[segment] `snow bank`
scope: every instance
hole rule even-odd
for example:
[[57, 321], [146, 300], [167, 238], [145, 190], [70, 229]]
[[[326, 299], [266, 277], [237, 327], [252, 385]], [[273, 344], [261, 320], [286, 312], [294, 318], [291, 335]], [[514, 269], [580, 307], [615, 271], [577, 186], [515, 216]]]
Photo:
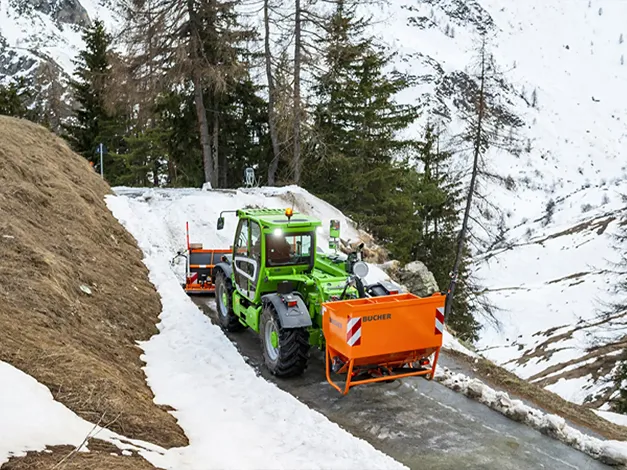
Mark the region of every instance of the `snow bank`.
[[[47, 446], [64, 445], [80, 446], [87, 437], [97, 438], [109, 442], [124, 452], [134, 450], [149, 459], [155, 459], [166, 450], [151, 444], [126, 438], [84, 420], [60, 403], [55, 401], [49, 389], [30, 376], [10, 365], [0, 361], [0, 397], [0, 467], [12, 456], [24, 455], [29, 451], [43, 451]], [[83, 445], [80, 451], [88, 451], [87, 445]]]
[[609, 411], [593, 410], [598, 416], [606, 420], [618, 425], [627, 427], [627, 415], [611, 412]]
[[454, 336], [445, 328], [443, 340], [443, 348], [459, 352], [468, 356], [473, 357], [480, 357], [476, 353], [467, 348], [459, 342], [459, 340]]
[[225, 229], [218, 233], [214, 227], [220, 211], [237, 209], [249, 204], [283, 208], [285, 200], [273, 195], [260, 197], [260, 192], [176, 190], [141, 191], [117, 188], [118, 196], [107, 197], [107, 206], [136, 239], [145, 256], [144, 262], [150, 271], [150, 278], [161, 295], [163, 310], [160, 316], [159, 333], [142, 344], [148, 382], [155, 394], [155, 402], [174, 407], [174, 415], [190, 440], [188, 447], [168, 450], [164, 455], [151, 455], [146, 459], [158, 466], [176, 470], [226, 468], [251, 469], [262, 468], [285, 469], [351, 468], [388, 469], [404, 467], [366, 442], [356, 438], [274, 385], [257, 376], [228, 339], [193, 303], [180, 287], [180, 280], [169, 261], [184, 242], [185, 221], [189, 221], [192, 241], [215, 247], [230, 246], [236, 223], [235, 217], [226, 217]]
[[500, 391], [496, 391], [477, 379], [472, 379], [460, 373], [454, 373], [444, 366], [436, 370], [435, 380], [455, 391], [460, 392], [472, 399], [476, 400], [512, 419], [530, 426], [544, 434], [557, 439], [609, 465], [627, 465], [627, 442], [615, 441], [605, 441], [585, 434], [567, 424], [564, 418], [529, 407], [520, 400], [510, 398], [508, 394]]

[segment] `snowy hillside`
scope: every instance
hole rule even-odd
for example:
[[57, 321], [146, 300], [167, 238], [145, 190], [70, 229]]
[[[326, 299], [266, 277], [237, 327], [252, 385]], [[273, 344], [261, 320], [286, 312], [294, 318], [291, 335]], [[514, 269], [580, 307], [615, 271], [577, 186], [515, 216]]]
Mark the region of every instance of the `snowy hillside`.
[[68, 80], [74, 72], [74, 61], [84, 45], [81, 37], [82, 29], [96, 19], [103, 20], [108, 27], [113, 28], [119, 23], [111, 7], [112, 3], [106, 0], [69, 0], [33, 2], [26, 0], [1, 0], [0, 5], [0, 84], [17, 77], [24, 77], [32, 90], [34, 101], [43, 106], [44, 112], [49, 115], [51, 124], [56, 128], [59, 119], [68, 115], [70, 111], [71, 97], [67, 92]]
[[[609, 203], [586, 214], [580, 214], [581, 198], [574, 196], [557, 205], [562, 209], [556, 212], [556, 222], [545, 227], [539, 222], [519, 227], [511, 231], [509, 239], [513, 246], [489, 253], [480, 265], [479, 272], [489, 289], [488, 298], [502, 309], [498, 316], [501, 325], [486, 324], [479, 346], [484, 355], [520, 375], [559, 394], [564, 398], [577, 403], [588, 402], [600, 407], [615, 392], [607, 380], [625, 346], [624, 339], [623, 316], [614, 316], [611, 321], [602, 321], [598, 316], [605, 302], [611, 301], [612, 282], [615, 278], [612, 272], [611, 260], [618, 260], [617, 254], [612, 250], [612, 237], [625, 214], [618, 203]], [[598, 191], [586, 191], [588, 197], [592, 194], [599, 195]]]
[[[398, 66], [419, 76], [421, 84], [402, 98], [407, 101], [425, 103], [430, 112], [421, 115], [421, 125], [429, 121], [442, 123], [450, 140], [462, 129], [459, 118], [466, 106], [464, 91], [473, 86], [469, 82], [480, 30], [487, 29], [492, 52], [503, 77], [501, 87], [497, 88], [495, 103], [503, 109], [513, 127], [515, 141], [505, 150], [492, 148], [487, 159], [490, 170], [504, 178], [512, 177], [515, 190], [511, 191], [488, 182], [483, 191], [505, 214], [508, 228], [542, 216], [548, 200], [562, 197], [590, 185], [617, 184], [624, 179], [624, 166], [620, 164], [620, 150], [626, 134], [627, 95], [620, 92], [627, 78], [627, 66], [621, 66], [621, 57], [626, 46], [620, 43], [622, 31], [619, 19], [627, 16], [627, 3], [598, 1], [570, 3], [558, 0], [523, 2], [442, 0], [400, 1], [378, 14], [386, 18], [378, 26], [380, 36], [400, 51], [406, 59], [399, 61]], [[597, 207], [603, 202], [600, 197], [586, 201]], [[534, 92], [536, 96], [536, 107], [531, 106]]]
[[[527, 2], [427, 0], [391, 6], [394, 28], [382, 25], [381, 32], [413, 59], [403, 66], [424, 76], [423, 85], [412, 98], [429, 102], [434, 112], [422, 118], [443, 121], [452, 135], [459, 130], [460, 94], [454, 92], [465, 87], [464, 73], [472, 62], [472, 49], [481, 28], [488, 30], [494, 55], [505, 79], [496, 101], [525, 123], [514, 131], [520, 146], [489, 150], [488, 170], [509, 180], [508, 189], [496, 182], [484, 182], [480, 191], [503, 212], [506, 231], [497, 249], [477, 259], [477, 273], [494, 304], [501, 309], [498, 327], [486, 320], [479, 345], [487, 357], [579, 404], [587, 398], [599, 407], [613, 394], [605, 382], [624, 344], [599, 348], [599, 340], [618, 340], [622, 332], [615, 327], [620, 318], [609, 324], [599, 322], [596, 316], [611, 289], [612, 277], [607, 260], [615, 260], [611, 237], [622, 217], [620, 195], [625, 192], [625, 169], [620, 153], [626, 136], [627, 96], [622, 90], [627, 78], [622, 20], [627, 14], [627, 3], [605, 1], [565, 2], [556, 0]], [[484, 220], [498, 214], [482, 214]], [[396, 38], [389, 38], [393, 28]]]

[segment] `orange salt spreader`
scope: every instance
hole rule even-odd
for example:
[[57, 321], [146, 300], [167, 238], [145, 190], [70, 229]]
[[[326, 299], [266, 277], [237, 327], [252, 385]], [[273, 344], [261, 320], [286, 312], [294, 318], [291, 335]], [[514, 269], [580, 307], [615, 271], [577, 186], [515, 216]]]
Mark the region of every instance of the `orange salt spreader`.
[[[357, 385], [415, 376], [425, 376], [429, 379], [433, 378], [443, 340], [445, 295], [437, 293], [429, 297], [422, 298], [409, 293], [323, 303], [323, 330], [326, 343], [326, 374], [328, 382], [342, 394], [347, 394], [350, 388]], [[331, 379], [331, 372], [347, 376], [343, 389]]]

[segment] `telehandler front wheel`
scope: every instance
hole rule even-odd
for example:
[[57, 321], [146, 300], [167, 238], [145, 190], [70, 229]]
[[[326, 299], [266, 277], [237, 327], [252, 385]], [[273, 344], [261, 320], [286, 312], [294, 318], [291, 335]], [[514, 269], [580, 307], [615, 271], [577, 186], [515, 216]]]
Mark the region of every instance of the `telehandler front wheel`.
[[272, 374], [281, 377], [291, 377], [301, 375], [307, 367], [309, 356], [309, 331], [305, 328], [299, 328], [285, 329], [281, 327], [276, 311], [273, 305], [269, 303], [264, 306], [260, 320], [260, 336], [263, 349], [264, 362]]
[[231, 282], [222, 271], [219, 271], [216, 276], [215, 283], [215, 294], [218, 320], [220, 327], [227, 332], [234, 332], [243, 330], [245, 326], [241, 324], [238, 318], [235, 314], [232, 307], [232, 291]]

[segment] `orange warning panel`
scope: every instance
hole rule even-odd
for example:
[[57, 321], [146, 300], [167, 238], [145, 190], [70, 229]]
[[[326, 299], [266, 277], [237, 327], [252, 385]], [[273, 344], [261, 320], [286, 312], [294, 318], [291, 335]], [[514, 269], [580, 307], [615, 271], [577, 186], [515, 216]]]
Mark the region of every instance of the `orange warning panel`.
[[[433, 376], [443, 339], [445, 296], [438, 293], [430, 297], [421, 298], [412, 294], [403, 294], [323, 303], [323, 330], [326, 342], [327, 366], [327, 379], [336, 389], [345, 394], [351, 386], [403, 377], [423, 375]], [[335, 384], [330, 377], [330, 368], [347, 376], [344, 390]], [[371, 377], [354, 380], [354, 376], [363, 374], [364, 372]], [[432, 363], [427, 358], [436, 353]]]

